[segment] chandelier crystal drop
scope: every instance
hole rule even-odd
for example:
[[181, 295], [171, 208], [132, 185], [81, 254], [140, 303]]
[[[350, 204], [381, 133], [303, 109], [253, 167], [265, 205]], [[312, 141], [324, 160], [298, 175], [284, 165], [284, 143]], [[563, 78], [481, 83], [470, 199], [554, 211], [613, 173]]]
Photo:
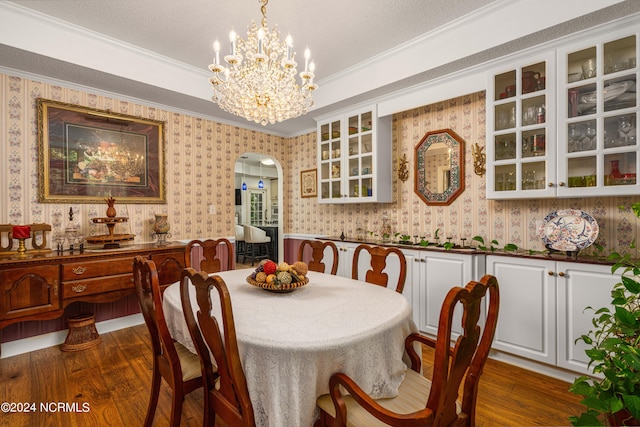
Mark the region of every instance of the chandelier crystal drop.
[[215, 75], [209, 79], [213, 89], [212, 101], [218, 104], [220, 108], [230, 113], [264, 125], [271, 124], [306, 114], [313, 104], [312, 92], [319, 87], [313, 82], [315, 65], [310, 59], [310, 52], [307, 47], [304, 54], [305, 62], [304, 71], [300, 72], [300, 84], [296, 81], [297, 68], [291, 35], [281, 42], [277, 25], [270, 30], [267, 25], [266, 12], [267, 0], [259, 0], [263, 17], [259, 28], [254, 21], [248, 28], [246, 41], [239, 37], [232, 30], [230, 34], [230, 54], [225, 56], [226, 67], [220, 64], [220, 45], [218, 41], [214, 42], [215, 62], [208, 67]]

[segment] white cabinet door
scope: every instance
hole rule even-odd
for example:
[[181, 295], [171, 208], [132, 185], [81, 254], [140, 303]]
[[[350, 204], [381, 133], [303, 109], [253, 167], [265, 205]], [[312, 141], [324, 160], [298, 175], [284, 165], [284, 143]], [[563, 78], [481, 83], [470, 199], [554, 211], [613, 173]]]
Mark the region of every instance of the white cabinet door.
[[[423, 274], [420, 282], [421, 288], [420, 292], [421, 304], [420, 322], [417, 327], [422, 331], [435, 336], [437, 332], [442, 304], [447, 294], [452, 287], [459, 286], [465, 286], [471, 280], [476, 279], [474, 269], [473, 256], [448, 252], [442, 253], [424, 252], [424, 261]], [[453, 332], [461, 332], [461, 309], [454, 315]]]
[[350, 278], [352, 277], [352, 266], [354, 250], [359, 245], [355, 243], [335, 242], [338, 249], [339, 260], [338, 267], [338, 275], [343, 277]]
[[558, 160], [558, 197], [585, 197], [639, 194], [640, 182], [635, 176], [640, 169], [640, 146], [638, 142], [637, 118], [640, 104], [637, 99], [636, 82], [640, 71], [637, 66], [638, 49], [639, 45], [637, 28], [633, 30], [623, 28], [616, 31], [610, 31], [590, 39], [583, 38], [578, 43], [558, 49]]
[[556, 364], [556, 282], [554, 273], [555, 261], [499, 256], [487, 256], [487, 273], [497, 277], [500, 291], [500, 306], [497, 327], [493, 347], [506, 352], [551, 364]]
[[[561, 262], [557, 262], [558, 276], [557, 296], [558, 310], [558, 366], [583, 373], [589, 372], [587, 367], [589, 360], [585, 353], [586, 345], [580, 341], [576, 344], [576, 339], [582, 335], [587, 334], [593, 327], [591, 321], [595, 310], [610, 305], [612, 288], [619, 280], [619, 274], [611, 275], [611, 266]], [[584, 310], [590, 305], [594, 310]]]
[[487, 199], [539, 198], [555, 196], [556, 168], [555, 53], [551, 51], [543, 54], [529, 57], [525, 60], [515, 61], [506, 61], [499, 67], [489, 73], [487, 93]]
[[377, 117], [377, 106], [373, 105], [358, 110], [321, 119], [317, 122], [318, 148], [318, 203], [357, 203], [390, 202], [392, 198], [392, 169], [391, 146], [392, 116]]

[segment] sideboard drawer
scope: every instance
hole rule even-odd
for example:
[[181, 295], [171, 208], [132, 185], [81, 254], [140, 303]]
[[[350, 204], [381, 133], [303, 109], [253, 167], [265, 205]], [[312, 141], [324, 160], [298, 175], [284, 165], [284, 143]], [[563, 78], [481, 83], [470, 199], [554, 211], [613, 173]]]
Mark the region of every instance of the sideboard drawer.
[[90, 261], [80, 261], [72, 262], [63, 265], [62, 281], [67, 281], [115, 275], [128, 273], [132, 275], [133, 267], [133, 256], [130, 257], [110, 259], [106, 260]]
[[83, 280], [68, 281], [62, 283], [62, 299], [70, 299], [90, 295], [105, 293], [125, 289], [133, 289], [133, 275], [130, 273], [127, 274], [113, 275]]

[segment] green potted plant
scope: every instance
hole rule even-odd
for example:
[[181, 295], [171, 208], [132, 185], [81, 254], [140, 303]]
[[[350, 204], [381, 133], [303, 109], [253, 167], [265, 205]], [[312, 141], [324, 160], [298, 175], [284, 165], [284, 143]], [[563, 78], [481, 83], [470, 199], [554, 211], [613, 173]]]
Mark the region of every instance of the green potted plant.
[[[576, 378], [569, 390], [573, 393], [584, 397], [581, 403], [586, 406], [586, 410], [578, 416], [569, 417], [572, 424], [578, 426], [595, 426], [599, 425], [632, 426], [640, 426], [640, 263], [631, 259], [629, 254], [621, 255], [615, 252], [608, 257], [613, 261], [612, 273], [624, 268], [620, 281], [614, 285], [611, 294], [612, 298], [611, 305], [594, 311], [593, 328], [589, 333], [577, 339], [591, 347], [585, 350], [595, 374], [602, 374], [601, 378], [582, 376]], [[632, 206], [636, 216], [640, 216], [640, 202]]]

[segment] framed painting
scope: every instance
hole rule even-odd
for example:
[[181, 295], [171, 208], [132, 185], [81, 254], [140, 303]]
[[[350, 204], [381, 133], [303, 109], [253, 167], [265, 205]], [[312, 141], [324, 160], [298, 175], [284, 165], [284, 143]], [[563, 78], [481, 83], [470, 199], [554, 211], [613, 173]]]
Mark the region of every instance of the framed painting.
[[304, 198], [313, 197], [317, 197], [317, 169], [312, 169], [310, 170], [301, 171], [301, 197]]
[[38, 129], [39, 202], [60, 203], [89, 203], [102, 202], [111, 196], [122, 203], [166, 203], [165, 187], [164, 122], [43, 99], [37, 99]]

